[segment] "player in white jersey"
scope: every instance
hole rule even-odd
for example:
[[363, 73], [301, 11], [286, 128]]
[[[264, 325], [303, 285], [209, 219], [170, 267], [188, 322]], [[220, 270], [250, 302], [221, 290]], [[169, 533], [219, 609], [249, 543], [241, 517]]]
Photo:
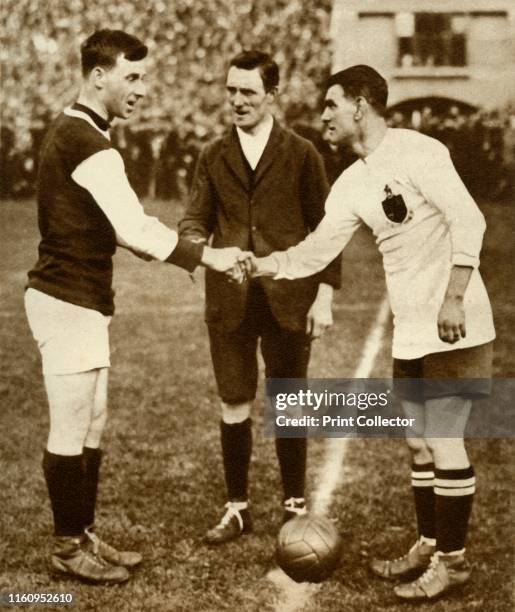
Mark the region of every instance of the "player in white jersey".
[[292, 279], [317, 273], [343, 249], [362, 222], [371, 228], [383, 258], [389, 299], [394, 317], [393, 357], [395, 386], [407, 416], [415, 419], [418, 429], [407, 431], [407, 441], [412, 454], [412, 481], [419, 536], [409, 553], [393, 561], [373, 560], [371, 570], [382, 578], [403, 580], [420, 573], [417, 580], [396, 586], [395, 594], [406, 600], [430, 600], [467, 581], [470, 571], [465, 559], [465, 540], [475, 487], [475, 477], [466, 452], [463, 437], [473, 398], [489, 394], [492, 358], [492, 344], [495, 334], [489, 300], [478, 270], [481, 245], [485, 226], [484, 218], [454, 169], [447, 148], [437, 141], [413, 131], [388, 128], [384, 118], [388, 93], [386, 81], [372, 68], [360, 64], [339, 72], [329, 78], [322, 117], [331, 144], [348, 144], [360, 158], [337, 179], [327, 199], [325, 216], [315, 231], [298, 245], [259, 259], [241, 256], [252, 275]]

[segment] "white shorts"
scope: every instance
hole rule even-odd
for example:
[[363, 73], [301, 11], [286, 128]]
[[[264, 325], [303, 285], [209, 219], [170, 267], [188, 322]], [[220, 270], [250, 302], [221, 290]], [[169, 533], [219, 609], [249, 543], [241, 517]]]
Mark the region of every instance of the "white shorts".
[[72, 304], [55, 298], [37, 290], [30, 288], [25, 292], [25, 307], [30, 328], [42, 355], [43, 374], [59, 375], [77, 373], [110, 366], [110, 357], [108, 328], [111, 318], [95, 310]]

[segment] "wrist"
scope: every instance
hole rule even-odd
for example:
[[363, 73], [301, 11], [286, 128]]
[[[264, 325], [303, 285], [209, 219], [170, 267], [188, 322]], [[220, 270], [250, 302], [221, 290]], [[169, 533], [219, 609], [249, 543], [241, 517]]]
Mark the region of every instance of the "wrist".
[[206, 267], [210, 267], [213, 263], [214, 249], [204, 244], [200, 264]]
[[194, 243], [187, 239], [179, 238], [178, 242], [173, 250], [164, 261], [171, 264], [178, 266], [192, 273], [198, 265], [202, 263], [203, 247], [202, 245]]
[[325, 283], [320, 283], [318, 287], [317, 295], [316, 300], [322, 303], [331, 305], [333, 300], [334, 290], [332, 286]]
[[257, 268], [256, 272], [253, 276], [258, 276], [275, 277], [279, 269], [279, 265], [276, 259], [273, 254], [263, 257], [257, 259]]

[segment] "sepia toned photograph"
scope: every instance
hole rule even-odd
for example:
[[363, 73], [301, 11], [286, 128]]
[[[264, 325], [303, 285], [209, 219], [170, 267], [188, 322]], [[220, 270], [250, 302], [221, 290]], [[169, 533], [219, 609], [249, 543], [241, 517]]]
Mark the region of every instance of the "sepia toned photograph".
[[507, 0], [1, 0], [0, 80], [0, 485], [3, 491], [0, 527], [0, 608], [129, 612], [414, 612], [513, 611], [515, 410], [514, 258], [515, 244], [515, 1]]

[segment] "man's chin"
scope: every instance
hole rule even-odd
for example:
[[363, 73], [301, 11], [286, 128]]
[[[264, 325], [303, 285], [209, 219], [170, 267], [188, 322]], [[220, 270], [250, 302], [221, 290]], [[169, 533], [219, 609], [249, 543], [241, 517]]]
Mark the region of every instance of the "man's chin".
[[251, 127], [253, 126], [253, 122], [249, 116], [248, 114], [240, 115], [239, 115], [235, 113], [233, 115], [233, 120], [235, 124], [239, 127], [243, 128], [247, 127]]

